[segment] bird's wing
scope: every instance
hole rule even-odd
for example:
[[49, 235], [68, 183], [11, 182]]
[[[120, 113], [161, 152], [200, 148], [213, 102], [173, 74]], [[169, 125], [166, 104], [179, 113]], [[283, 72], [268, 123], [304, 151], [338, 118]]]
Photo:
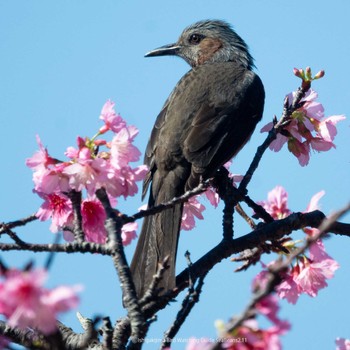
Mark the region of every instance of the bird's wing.
[[154, 173], [157, 169], [155, 157], [156, 151], [159, 145], [160, 140], [160, 136], [161, 130], [169, 117], [168, 115], [170, 105], [178, 95], [182, 93], [184, 89], [183, 89], [182, 85], [186, 85], [186, 81], [190, 80], [193, 73], [190, 69], [180, 80], [174, 89], [165, 102], [162, 109], [157, 117], [153, 128], [146, 148], [144, 160], [144, 164], [148, 166], [149, 171], [143, 183], [142, 198], [144, 198], [146, 194], [150, 184], [152, 181]]
[[261, 120], [264, 101], [264, 90], [260, 80], [254, 73], [249, 72], [251, 79], [241, 80], [240, 85], [234, 87], [234, 93], [230, 94], [229, 86], [227, 89], [227, 98], [217, 101], [213, 98], [202, 104], [194, 116], [191, 123], [191, 127], [184, 141], [184, 154], [186, 158], [192, 165], [191, 176], [186, 187], [190, 188], [198, 184], [198, 179], [201, 175], [206, 178], [212, 176], [216, 169], [237, 154], [237, 153], [249, 139], [257, 123]]

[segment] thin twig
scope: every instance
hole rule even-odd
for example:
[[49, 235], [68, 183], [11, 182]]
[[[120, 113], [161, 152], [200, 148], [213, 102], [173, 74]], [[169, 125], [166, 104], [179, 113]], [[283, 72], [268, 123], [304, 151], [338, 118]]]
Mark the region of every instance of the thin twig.
[[132, 222], [139, 219], [143, 218], [147, 216], [153, 215], [173, 207], [177, 204], [186, 202], [190, 198], [205, 191], [209, 185], [209, 180], [200, 183], [197, 187], [184, 193], [184, 194], [179, 197], [176, 197], [169, 201], [148, 209], [146, 210], [142, 210], [130, 216], [126, 216], [122, 219], [126, 222]]
[[243, 200], [254, 212], [254, 218], [255, 216], [261, 219], [266, 223], [269, 223], [274, 221], [273, 217], [260, 205], [256, 203], [247, 195], [246, 194], [243, 198]]
[[239, 215], [247, 222], [250, 227], [254, 230], [257, 226], [252, 218], [249, 217], [239, 203], [235, 207], [236, 210]]
[[16, 227], [23, 226], [30, 222], [37, 220], [36, 214], [33, 214], [29, 216], [28, 217], [10, 222], [6, 223], [1, 223], [0, 226], [0, 235], [5, 232], [7, 232], [8, 229], [11, 229]]
[[204, 284], [204, 280], [205, 276], [201, 276], [198, 280], [195, 290], [193, 285], [189, 288], [188, 292], [182, 303], [181, 308], [178, 313], [175, 320], [168, 330], [165, 332], [162, 343], [161, 349], [169, 348], [172, 341], [186, 320], [191, 311], [195, 305], [199, 300], [200, 295]]
[[7, 228], [6, 231], [7, 235], [17, 244], [21, 246], [26, 247], [28, 244], [17, 236], [18, 235], [9, 228]]

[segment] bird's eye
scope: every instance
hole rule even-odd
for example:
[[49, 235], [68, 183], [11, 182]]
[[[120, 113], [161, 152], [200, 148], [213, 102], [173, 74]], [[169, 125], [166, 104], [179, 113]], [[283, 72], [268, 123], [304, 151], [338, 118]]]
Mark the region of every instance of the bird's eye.
[[203, 35], [197, 34], [192, 34], [189, 38], [190, 45], [191, 44], [195, 45], [199, 44], [204, 37]]

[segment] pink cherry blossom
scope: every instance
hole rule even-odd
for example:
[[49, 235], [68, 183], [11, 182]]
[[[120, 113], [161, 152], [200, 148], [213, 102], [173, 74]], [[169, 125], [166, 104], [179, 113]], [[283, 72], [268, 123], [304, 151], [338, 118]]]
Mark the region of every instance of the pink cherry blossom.
[[[276, 325], [281, 325], [286, 321], [282, 321], [277, 315], [280, 308], [278, 304], [278, 299], [274, 295], [270, 294], [258, 302], [255, 306], [259, 313], [263, 315]], [[260, 262], [263, 268], [263, 270], [258, 273], [254, 278], [252, 284], [252, 291], [255, 292], [266, 288], [267, 279], [270, 273], [267, 268], [275, 264], [274, 260], [267, 266], [262, 262]]]
[[283, 280], [276, 288], [276, 292], [278, 296], [282, 299], [286, 299], [289, 303], [294, 304], [296, 304], [297, 301], [302, 292], [302, 290], [300, 286], [296, 283], [294, 278], [299, 274], [299, 270], [300, 270], [298, 265], [291, 267], [291, 270], [284, 274], [283, 279]]
[[317, 151], [327, 151], [331, 149], [331, 148], [335, 148], [335, 145], [331, 142], [326, 141], [320, 137], [313, 137], [309, 142], [310, 147], [314, 150]]
[[211, 187], [209, 187], [203, 194], [209, 201], [212, 206], [214, 206], [214, 208], [217, 208], [218, 205], [220, 200], [218, 193]]
[[85, 239], [88, 241], [102, 244], [106, 242], [107, 234], [104, 224], [106, 219], [106, 214], [101, 202], [95, 199], [85, 199], [81, 205], [81, 209], [83, 230], [85, 234]]
[[288, 142], [288, 149], [291, 153], [295, 155], [295, 156], [298, 160], [300, 165], [303, 166], [307, 165], [309, 163], [310, 155], [310, 146], [308, 142], [301, 142], [296, 138], [290, 138]]
[[87, 190], [89, 195], [93, 195], [97, 189], [101, 188], [103, 183], [107, 180], [107, 174], [109, 170], [109, 164], [105, 159], [97, 157], [93, 157], [92, 153], [90, 149], [86, 147], [82, 147], [79, 151], [78, 156], [72, 164], [67, 165], [63, 171], [63, 173], [69, 177], [69, 184], [70, 188], [76, 191], [81, 191], [85, 188]]
[[[247, 341], [241, 347], [237, 347], [237, 349], [281, 349], [280, 336], [286, 333], [291, 327], [289, 322], [281, 319], [278, 315], [279, 309], [278, 300], [275, 295], [270, 294], [259, 301], [255, 304], [255, 308], [258, 315], [263, 315], [274, 325], [267, 329], [261, 329], [259, 328], [255, 319], [245, 321], [238, 331], [238, 336], [247, 338]], [[264, 269], [254, 277], [252, 284], [252, 289], [254, 293], [265, 288], [269, 274], [268, 267], [274, 264], [274, 261], [267, 266], [261, 262]]]
[[[281, 348], [280, 336], [290, 330], [290, 326], [289, 322], [281, 320], [275, 315], [277, 311], [275, 306], [272, 307], [273, 318], [272, 316], [273, 325], [266, 329], [260, 328], [256, 319], [257, 318], [251, 318], [245, 321], [237, 328], [232, 333], [228, 333], [225, 329], [224, 323], [221, 320], [216, 322], [220, 344], [220, 348], [231, 350], [248, 350], [252, 349], [263, 350], [280, 350]], [[186, 350], [206, 350], [215, 347], [215, 343], [214, 340], [205, 338], [190, 338]], [[266, 302], [266, 305], [260, 309], [266, 311], [261, 314], [269, 317], [272, 315]]]
[[79, 149], [77, 149], [71, 146], [69, 146], [66, 150], [65, 154], [68, 158], [73, 159], [78, 158], [79, 156]]
[[138, 226], [137, 222], [132, 222], [124, 225], [123, 224], [122, 230], [122, 234], [121, 232], [122, 237], [123, 245], [126, 246], [130, 244], [133, 239], [137, 238], [136, 229], [137, 231]]
[[86, 159], [90, 159], [91, 157], [91, 150], [86, 146], [89, 141], [88, 139], [85, 139], [79, 136], [78, 136], [76, 140], [77, 148], [71, 146], [67, 147], [65, 154], [67, 157], [74, 160], [79, 158]]
[[279, 324], [280, 322], [281, 321], [277, 315], [280, 308], [278, 304], [278, 300], [275, 295], [270, 294], [258, 302], [255, 306], [259, 313], [263, 315], [273, 323], [275, 324]]
[[203, 219], [204, 218], [202, 214], [202, 213], [205, 209], [205, 206], [201, 204], [198, 200], [198, 196], [193, 196], [195, 197], [192, 197], [184, 204], [182, 218], [181, 226], [181, 230], [192, 230], [195, 226], [195, 217], [199, 219]]
[[330, 142], [332, 142], [337, 134], [337, 130], [335, 126], [338, 122], [343, 120], [346, 119], [344, 115], [334, 115], [336, 116], [331, 116], [326, 118], [320, 122], [317, 126], [317, 130], [323, 140]]
[[106, 131], [110, 130], [114, 132], [118, 132], [127, 125], [126, 124], [126, 123], [118, 113], [117, 115], [114, 109], [115, 103], [110, 100], [108, 100], [104, 105], [101, 111], [100, 119], [104, 121], [105, 125], [101, 127], [99, 131], [101, 134], [106, 132]]
[[135, 168], [127, 167], [122, 168], [122, 172], [124, 179], [124, 189], [122, 193], [123, 197], [125, 198], [129, 196], [134, 196], [138, 191], [138, 189], [136, 183], [144, 179], [148, 171], [148, 167], [146, 165], [142, 165]]
[[[275, 152], [279, 152], [282, 148], [285, 143], [287, 143], [288, 139], [287, 137], [279, 133], [280, 134], [277, 134], [276, 138], [269, 146], [269, 148]], [[275, 125], [271, 122], [270, 122], [261, 128], [260, 132], [269, 132], [274, 126]]]
[[111, 167], [108, 174], [108, 181], [104, 182], [104, 186], [109, 194], [114, 197], [124, 196], [124, 198], [135, 195], [138, 191], [137, 182], [143, 180], [146, 175], [148, 171], [148, 166], [142, 165], [135, 168], [131, 168], [130, 166], [125, 166], [119, 169]]
[[41, 197], [44, 199], [44, 203], [41, 206], [36, 214], [39, 220], [44, 221], [50, 219], [52, 220], [50, 228], [51, 232], [56, 233], [66, 226], [68, 226], [72, 223], [73, 217], [72, 205], [70, 199], [66, 195], [59, 193], [54, 193], [46, 195], [41, 193]]
[[228, 161], [224, 164], [223, 165], [228, 171], [233, 163], [233, 160], [232, 159]]
[[339, 264], [330, 257], [325, 251], [322, 241], [319, 240], [310, 246], [310, 257], [302, 256], [298, 258], [297, 262], [290, 271], [286, 273], [281, 284], [275, 289], [280, 298], [285, 298], [289, 302], [295, 304], [299, 296], [303, 293], [307, 294], [313, 297], [317, 296], [319, 290], [327, 286], [326, 280], [331, 278], [334, 276], [334, 272], [339, 268]]
[[[324, 118], [324, 109], [321, 103], [316, 100], [318, 95], [314, 90], [310, 89], [301, 101], [302, 106], [292, 113], [290, 122], [284, 127], [285, 135], [278, 134], [276, 138], [270, 145], [270, 149], [276, 152], [280, 150], [286, 142], [288, 145], [288, 150], [295, 155], [302, 166], [308, 165], [311, 149], [318, 151], [327, 151], [335, 147], [333, 141], [337, 133], [336, 124], [340, 121], [345, 119], [344, 115], [340, 115]], [[269, 132], [273, 127], [273, 123], [269, 123], [261, 129], [261, 132]], [[289, 105], [291, 104], [295, 95], [295, 92], [288, 94]]]
[[[275, 289], [276, 293], [280, 298], [285, 299], [290, 303], [295, 304], [301, 294], [307, 294], [315, 298], [319, 290], [327, 286], [326, 280], [331, 278], [334, 276], [334, 272], [339, 268], [339, 264], [330, 257], [326, 252], [323, 244], [321, 240], [318, 240], [309, 247], [309, 257], [303, 255], [297, 257], [296, 262], [290, 269], [281, 276], [283, 280]], [[267, 267], [273, 265], [273, 261], [267, 266], [263, 264], [264, 269], [253, 279], [253, 290], [265, 287], [268, 272]], [[262, 311], [273, 323], [274, 311], [273, 304], [271, 304], [271, 300], [269, 300], [271, 312], [269, 316], [266, 311]], [[259, 308], [266, 306], [266, 302]]]
[[[306, 93], [304, 97], [300, 102], [304, 102], [301, 108], [302, 111], [310, 118], [321, 120], [324, 116], [324, 108], [322, 104], [320, 102], [316, 101], [318, 97], [318, 93], [314, 90], [313, 89], [309, 89]], [[296, 92], [291, 92], [288, 96], [289, 103], [291, 104]]]
[[39, 149], [40, 150], [36, 151], [32, 157], [26, 159], [26, 165], [34, 170], [37, 170], [41, 168], [47, 168], [51, 165], [57, 163], [57, 161], [51, 157], [49, 155], [47, 150], [43, 145], [39, 136], [37, 135], [36, 134], [36, 138]]
[[49, 194], [57, 190], [66, 191], [69, 189], [68, 184], [68, 178], [63, 175], [62, 172], [63, 168], [61, 163], [57, 160], [49, 156], [47, 149], [43, 147], [39, 136], [37, 136], [37, 141], [39, 146], [39, 150], [30, 158], [26, 159], [26, 165], [33, 169], [33, 181], [35, 185], [35, 191], [39, 193], [44, 193]]
[[339, 264], [332, 259], [326, 259], [319, 261], [313, 261], [306, 258], [302, 263], [302, 267], [299, 275], [295, 278], [295, 282], [300, 286], [303, 292], [313, 297], [317, 296], [319, 290], [324, 288], [328, 285], [325, 279], [329, 279], [334, 276], [334, 272], [339, 268]]
[[138, 133], [138, 129], [132, 126], [128, 126], [130, 127], [125, 127], [120, 130], [114, 137], [111, 143], [111, 163], [114, 167], [119, 168], [126, 166], [130, 162], [134, 162], [139, 160], [141, 153], [132, 143], [135, 137]]
[[[276, 293], [280, 298], [284, 298], [290, 303], [295, 304], [301, 294], [307, 294], [315, 298], [319, 290], [327, 286], [326, 280], [333, 277], [335, 271], [339, 268], [339, 264], [335, 261], [326, 253], [322, 240], [318, 240], [311, 244], [309, 250], [309, 258], [304, 254], [297, 257], [295, 263], [288, 271], [283, 274], [283, 280], [276, 288]], [[281, 186], [277, 186], [273, 191], [269, 192], [268, 200], [261, 203], [266, 210], [270, 213], [273, 218], [277, 219], [282, 218], [290, 214], [287, 204], [287, 193]], [[263, 288], [266, 282], [266, 278], [268, 271], [266, 265], [263, 265], [264, 270], [257, 275], [253, 283], [253, 288]], [[319, 208], [319, 201], [326, 192], [320, 191], [312, 197], [307, 207], [305, 212], [310, 212]], [[303, 231], [312, 236], [318, 233], [318, 230], [313, 228], [304, 228]]]
[[276, 186], [273, 190], [268, 193], [268, 197], [267, 201], [258, 202], [263, 206], [266, 211], [275, 219], [281, 219], [286, 217], [291, 214], [291, 212], [288, 207], [288, 194], [285, 189], [281, 186]]
[[13, 269], [5, 272], [2, 276], [2, 280], [0, 283], [0, 313], [6, 317], [10, 326], [24, 328], [28, 327], [37, 328], [44, 334], [50, 334], [56, 330], [56, 318], [58, 313], [64, 312], [76, 307], [78, 303], [78, 298], [75, 294], [82, 288], [78, 286], [73, 287], [63, 286], [58, 287], [51, 290], [45, 289], [43, 285], [47, 277], [47, 272], [41, 269], [23, 271]]
[[341, 338], [336, 338], [336, 346], [337, 344], [336, 350], [350, 350], [350, 341], [349, 339]]
[[[321, 191], [317, 193], [311, 198], [311, 199], [305, 211], [303, 212], [309, 212], [320, 209], [319, 200], [325, 195], [325, 191]], [[319, 230], [317, 228], [313, 228], [305, 227], [307, 228], [303, 228], [303, 231], [310, 236], [314, 236], [314, 235], [318, 234]]]
[[56, 192], [67, 192], [70, 190], [69, 183], [69, 179], [67, 175], [63, 174], [66, 164], [62, 163], [58, 163], [50, 168], [40, 168], [36, 170], [33, 174], [34, 190], [38, 193], [50, 194]]
[[320, 239], [319, 239], [311, 245], [309, 249], [310, 257], [310, 259], [314, 262], [320, 262], [324, 260], [329, 259], [333, 260], [327, 253], [325, 249], [325, 247], [322, 240]]
[[233, 163], [232, 159], [231, 161], [226, 162], [223, 166], [229, 171], [228, 177], [232, 179], [234, 187], [237, 187], [237, 184], [242, 181], [243, 177], [243, 175], [237, 174], [235, 174], [230, 171], [230, 167]]
[[[242, 326], [237, 330], [235, 336], [230, 342], [229, 337], [225, 343], [225, 348], [235, 350], [246, 350], [250, 349], [263, 350], [278, 350], [282, 349], [280, 340], [280, 336], [286, 333], [290, 328], [290, 324], [287, 322], [281, 322], [280, 325], [274, 325], [266, 329], [259, 328], [257, 321], [254, 319], [250, 319], [243, 322]], [[244, 343], [235, 341], [235, 338], [241, 339], [245, 339]]]
[[[65, 153], [68, 161], [59, 161], [51, 157], [43, 146], [38, 136], [37, 140], [40, 150], [27, 160], [27, 166], [33, 169], [34, 191], [43, 198], [44, 202], [37, 214], [40, 220], [52, 219], [51, 231], [56, 232], [63, 229], [65, 239], [69, 241], [73, 240], [75, 236], [71, 233], [73, 217], [71, 204], [66, 194], [72, 190], [82, 193], [83, 198], [87, 193], [87, 199], [82, 201], [81, 207], [83, 222], [83, 228], [87, 240], [99, 243], [104, 243], [106, 239], [106, 232], [104, 226], [105, 216], [102, 206], [94, 197], [96, 190], [105, 188], [111, 202], [116, 202], [116, 198], [122, 196], [126, 197], [135, 195], [138, 191], [137, 182], [143, 180], [148, 170], [145, 165], [131, 167], [129, 163], [139, 160], [141, 152], [132, 144], [139, 130], [133, 126], [128, 126], [124, 120], [114, 111], [114, 102], [108, 100], [102, 109], [100, 118], [104, 121], [105, 125], [91, 138], [78, 136], [76, 141], [77, 147], [68, 147]], [[132, 224], [125, 228], [124, 236], [125, 244], [129, 244], [136, 234]], [[115, 134], [111, 142], [98, 138], [103, 133], [109, 130]]]
[[80, 291], [83, 288], [80, 286], [71, 287], [62, 285], [50, 290], [43, 294], [42, 298], [43, 304], [49, 307], [54, 314], [66, 311], [76, 307], [78, 302], [77, 295], [76, 297], [76, 292]]
[[315, 194], [311, 199], [305, 211], [305, 212], [309, 212], [320, 209], [319, 200], [325, 195], [325, 191], [323, 190]]
[[98, 154], [95, 145], [103, 146], [108, 144], [105, 140], [98, 140], [94, 139], [98, 134], [92, 139], [77, 137], [77, 144], [78, 148], [68, 147], [65, 154], [71, 161], [61, 163], [50, 157], [38, 137], [39, 152], [31, 158], [27, 160], [27, 165], [34, 170], [33, 178], [35, 185], [35, 190], [39, 193], [50, 194], [54, 192], [61, 191], [67, 192], [71, 189], [78, 191], [86, 190], [91, 197], [96, 190], [102, 187], [109, 188], [112, 195], [118, 196], [122, 195], [125, 196], [134, 195], [137, 191], [136, 182], [142, 180], [145, 174], [146, 166], [140, 166], [133, 169], [129, 166], [129, 162], [138, 161], [141, 152], [132, 144], [139, 130], [132, 126], [126, 126], [126, 122], [114, 113], [114, 102], [107, 101], [101, 113], [101, 117], [105, 122], [109, 129], [116, 133], [111, 143], [109, 142], [110, 152], [103, 151]]

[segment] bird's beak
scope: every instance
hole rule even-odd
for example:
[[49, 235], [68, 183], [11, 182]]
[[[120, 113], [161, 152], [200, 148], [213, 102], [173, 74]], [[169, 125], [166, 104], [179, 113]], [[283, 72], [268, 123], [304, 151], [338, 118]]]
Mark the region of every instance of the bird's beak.
[[181, 47], [175, 43], [173, 44], [165, 45], [156, 49], [150, 51], [145, 54], [145, 57], [164, 56], [165, 55], [177, 55]]

